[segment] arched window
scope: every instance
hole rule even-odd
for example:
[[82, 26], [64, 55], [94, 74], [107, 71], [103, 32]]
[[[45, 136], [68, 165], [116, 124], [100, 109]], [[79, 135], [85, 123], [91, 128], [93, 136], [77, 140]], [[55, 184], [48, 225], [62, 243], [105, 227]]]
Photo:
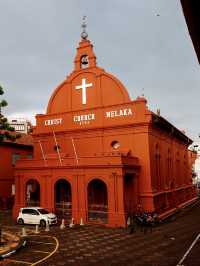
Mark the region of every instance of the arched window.
[[63, 218], [69, 220], [71, 219], [72, 201], [71, 191], [71, 187], [70, 183], [66, 180], [62, 178], [63, 179], [60, 179], [56, 182], [54, 187], [55, 191], [55, 211], [58, 216]]
[[167, 164], [166, 179], [166, 184], [168, 188], [170, 183], [170, 182], [172, 179], [172, 160], [171, 155], [171, 151], [168, 147], [167, 158]]
[[158, 144], [158, 142], [155, 147], [155, 170], [156, 182], [157, 186], [156, 186], [159, 191], [161, 188], [161, 167], [160, 163], [161, 165], [160, 160], [161, 156], [160, 155], [160, 148]]
[[100, 221], [105, 223], [107, 222], [108, 214], [108, 200], [107, 187], [105, 183], [102, 180], [98, 179], [93, 179], [88, 185], [88, 219], [91, 221]]
[[89, 67], [89, 60], [88, 55], [85, 55], [81, 56], [80, 62], [82, 70], [83, 69]]
[[33, 179], [29, 180], [26, 184], [26, 205], [29, 206], [40, 206], [40, 185], [37, 180]]
[[182, 178], [181, 175], [180, 170], [181, 172], [180, 163], [180, 154], [178, 150], [176, 153], [176, 158], [175, 163], [176, 161], [175, 170], [176, 168], [175, 174], [175, 178], [176, 182], [175, 186], [179, 185], [180, 183], [180, 179]]
[[183, 183], [186, 184], [187, 184], [188, 169], [187, 168], [187, 149], [184, 154], [183, 165], [183, 175], [184, 175], [183, 179]]

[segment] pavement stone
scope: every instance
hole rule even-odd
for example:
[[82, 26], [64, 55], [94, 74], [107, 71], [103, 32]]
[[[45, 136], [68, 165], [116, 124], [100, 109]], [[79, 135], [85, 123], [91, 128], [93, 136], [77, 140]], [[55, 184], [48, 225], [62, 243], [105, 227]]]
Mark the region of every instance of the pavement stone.
[[[91, 225], [84, 226], [82, 227], [78, 226], [72, 229], [67, 228], [61, 231], [58, 226], [50, 228], [50, 232], [41, 232], [44, 236], [55, 237], [59, 240], [59, 249], [52, 257], [37, 266], [63, 265], [82, 266], [131, 266], [172, 266], [176, 265], [195, 237], [200, 230], [200, 204], [187, 212], [183, 213], [171, 222], [165, 223], [153, 229], [152, 233], [148, 232], [146, 235], [139, 230], [132, 234], [128, 234], [128, 231], [121, 229], [113, 229]], [[39, 248], [43, 251], [52, 251], [55, 247], [52, 245], [38, 244], [31, 242], [27, 249], [22, 250], [12, 258], [17, 259], [27, 259], [33, 256], [33, 249]], [[186, 261], [185, 266], [195, 265], [199, 266], [200, 263], [197, 257], [199, 257], [199, 246], [198, 244]], [[44, 254], [34, 254], [38, 258], [44, 256]], [[43, 241], [49, 242], [54, 240], [44, 238]], [[36, 240], [41, 236], [35, 236], [34, 240]]]

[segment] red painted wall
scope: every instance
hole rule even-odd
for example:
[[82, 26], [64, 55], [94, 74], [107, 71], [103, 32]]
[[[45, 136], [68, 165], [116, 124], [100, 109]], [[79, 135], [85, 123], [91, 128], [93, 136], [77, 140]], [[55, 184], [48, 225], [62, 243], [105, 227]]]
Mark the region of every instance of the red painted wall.
[[1, 143], [0, 146], [0, 204], [1, 207], [6, 207], [6, 201], [10, 201], [9, 200], [12, 196], [12, 185], [15, 184], [14, 177], [14, 166], [12, 163], [12, 154], [18, 154], [22, 157], [20, 158], [25, 158], [30, 154], [32, 154], [32, 148], [31, 146], [17, 145], [14, 143]]

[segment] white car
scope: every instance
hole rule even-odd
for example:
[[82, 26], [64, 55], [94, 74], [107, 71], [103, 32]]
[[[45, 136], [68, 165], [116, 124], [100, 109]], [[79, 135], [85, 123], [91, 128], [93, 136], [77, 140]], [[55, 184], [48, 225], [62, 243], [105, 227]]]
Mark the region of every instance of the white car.
[[45, 209], [40, 207], [25, 207], [27, 208], [22, 208], [20, 209], [19, 214], [17, 218], [17, 223], [21, 225], [24, 224], [37, 224], [43, 227], [45, 227], [48, 222], [49, 225], [53, 224], [56, 224], [57, 222], [57, 218], [55, 214], [49, 212]]

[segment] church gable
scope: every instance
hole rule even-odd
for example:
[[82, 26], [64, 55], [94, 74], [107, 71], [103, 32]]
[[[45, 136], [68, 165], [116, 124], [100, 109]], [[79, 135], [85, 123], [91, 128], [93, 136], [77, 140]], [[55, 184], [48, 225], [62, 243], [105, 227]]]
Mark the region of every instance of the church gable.
[[89, 40], [85, 36], [85, 31], [83, 35], [78, 47], [74, 62], [74, 69], [64, 82], [54, 91], [49, 101], [46, 114], [36, 116], [36, 127], [34, 131], [35, 134], [46, 133], [52, 132], [53, 129], [56, 132], [76, 130], [100, 128], [120, 126], [149, 122], [151, 118], [151, 115], [146, 104], [146, 100], [142, 99], [131, 100], [127, 91], [123, 84], [118, 79], [101, 68], [96, 65], [96, 57], [93, 50], [93, 46]]
[[130, 99], [127, 90], [119, 80], [113, 76], [107, 73], [102, 69], [96, 66], [96, 57], [94, 54], [92, 44], [87, 40], [83, 40], [79, 43], [79, 47], [77, 49], [77, 54], [74, 63], [75, 63], [73, 72], [69, 75], [67, 79], [57, 88], [50, 99], [47, 110], [47, 114], [52, 114], [62, 112], [66, 112], [89, 109], [90, 108], [102, 107], [130, 102]]

